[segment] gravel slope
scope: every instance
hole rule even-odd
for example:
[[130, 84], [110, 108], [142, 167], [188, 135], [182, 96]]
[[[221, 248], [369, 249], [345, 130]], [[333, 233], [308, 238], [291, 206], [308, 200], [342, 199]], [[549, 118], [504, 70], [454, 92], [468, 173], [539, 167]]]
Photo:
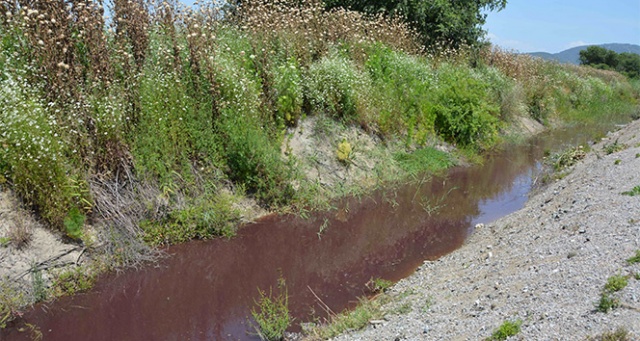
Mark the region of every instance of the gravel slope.
[[[427, 262], [414, 274], [396, 284], [389, 292], [395, 299], [384, 307], [387, 313], [384, 322], [372, 324], [364, 330], [341, 335], [335, 340], [479, 340], [487, 337], [506, 320], [522, 319], [521, 332], [509, 340], [583, 340], [623, 327], [629, 331], [629, 340], [640, 340], [640, 282], [633, 275], [640, 272], [640, 264], [630, 265], [626, 262], [640, 247], [640, 196], [621, 195], [640, 183], [640, 121], [636, 121], [592, 147], [592, 151], [563, 179], [555, 182], [533, 195], [522, 210], [484, 226], [480, 226], [461, 249], [434, 262]], [[629, 275], [628, 286], [616, 294], [622, 305], [606, 314], [594, 310], [608, 277], [619, 274]], [[627, 145], [627, 149], [606, 156], [603, 148], [617, 140]]]

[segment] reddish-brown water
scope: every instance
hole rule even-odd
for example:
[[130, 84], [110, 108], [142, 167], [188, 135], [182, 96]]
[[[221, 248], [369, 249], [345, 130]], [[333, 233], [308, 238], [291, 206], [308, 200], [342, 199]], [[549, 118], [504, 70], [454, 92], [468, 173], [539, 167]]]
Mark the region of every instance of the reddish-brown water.
[[[507, 148], [488, 156], [482, 166], [453, 168], [447, 176], [412, 184], [393, 191], [381, 191], [367, 198], [345, 200], [333, 211], [317, 215], [307, 220], [294, 217], [269, 216], [240, 230], [234, 239], [187, 243], [167, 249], [170, 256], [155, 267], [105, 276], [90, 293], [60, 299], [52, 304], [39, 304], [12, 327], [0, 332], [1, 340], [29, 340], [28, 333], [19, 331], [16, 326], [30, 323], [39, 327], [46, 341], [107, 340], [253, 340], [250, 312], [260, 289], [276, 288], [279, 278], [284, 278], [288, 289], [290, 309], [296, 318], [295, 324], [325, 316], [314, 293], [335, 312], [355, 305], [358, 297], [369, 294], [365, 284], [374, 277], [396, 281], [410, 274], [425, 260], [433, 260], [460, 247], [476, 223], [488, 222], [521, 208], [531, 187], [532, 176], [538, 169], [544, 148], [558, 146], [557, 139], [546, 136], [527, 144]], [[326, 220], [325, 230], [318, 234]]]

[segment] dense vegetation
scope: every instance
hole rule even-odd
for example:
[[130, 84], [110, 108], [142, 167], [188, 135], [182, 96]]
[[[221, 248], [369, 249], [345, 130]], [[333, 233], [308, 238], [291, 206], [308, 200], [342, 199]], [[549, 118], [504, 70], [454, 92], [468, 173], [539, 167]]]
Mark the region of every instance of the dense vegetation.
[[428, 47], [444, 46], [454, 48], [465, 46], [475, 46], [483, 42], [484, 34], [482, 26], [485, 22], [487, 15], [486, 11], [502, 10], [507, 5], [507, 0], [480, 0], [464, 1], [434, 0], [428, 1], [410, 0], [325, 0], [327, 7], [332, 8], [341, 7], [374, 15], [382, 14], [402, 17], [413, 28], [419, 33], [421, 41]]
[[[339, 8], [327, 10], [323, 2], [275, 1], [243, 1], [241, 6], [216, 7], [212, 2], [185, 9], [173, 1], [151, 5], [141, 0], [114, 0], [109, 4], [113, 19], [106, 21], [101, 4], [91, 1], [68, 2], [41, 0], [19, 2], [0, 0], [0, 186], [13, 189], [43, 222], [73, 238], [86, 240], [85, 222], [112, 232], [105, 239], [120, 253], [118, 260], [126, 263], [131, 255], [125, 252], [140, 237], [153, 244], [175, 243], [195, 238], [232, 235], [239, 217], [235, 204], [244, 195], [255, 198], [262, 206], [308, 208], [316, 195], [331, 197], [331, 190], [306, 179], [295, 156], [280, 152], [288, 130], [307, 116], [329, 117], [335, 125], [356, 126], [390, 146], [399, 141], [402, 149], [388, 162], [403, 163], [411, 153], [441, 140], [473, 152], [489, 148], [500, 140], [502, 132], [519, 117], [531, 117], [546, 125], [564, 120], [587, 119], [606, 113], [627, 111], [637, 102], [637, 89], [617, 73], [549, 63], [484, 47], [445, 49], [434, 55], [424, 55], [422, 42], [434, 43], [431, 39], [458, 39], [466, 44], [481, 37], [482, 9], [500, 9], [505, 1], [472, 1], [460, 16], [450, 17], [458, 3], [437, 0], [454, 35], [440, 26], [439, 36], [425, 38], [433, 13], [418, 11], [424, 16], [415, 32], [416, 19], [407, 24], [399, 18], [372, 16]], [[468, 22], [468, 35], [460, 36], [458, 21]], [[424, 9], [422, 2], [405, 2]]]
[[615, 70], [631, 78], [640, 79], [640, 55], [628, 52], [618, 53], [599, 46], [589, 46], [587, 49], [580, 51], [580, 57], [579, 57], [581, 65], [586, 65], [605, 70]]

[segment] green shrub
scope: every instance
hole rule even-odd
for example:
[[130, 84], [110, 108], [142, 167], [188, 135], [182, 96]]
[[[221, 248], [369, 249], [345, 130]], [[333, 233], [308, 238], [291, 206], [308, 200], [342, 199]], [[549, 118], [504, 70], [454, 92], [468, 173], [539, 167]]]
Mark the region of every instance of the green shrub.
[[434, 134], [434, 125], [435, 117], [431, 109], [432, 105], [431, 88], [434, 78], [434, 72], [426, 60], [404, 54], [379, 45], [374, 45], [368, 53], [369, 57], [365, 64], [373, 82], [375, 96], [372, 96], [373, 108], [376, 114], [374, 119], [377, 123], [378, 128], [383, 135], [389, 137], [394, 134], [398, 136], [406, 136], [406, 142], [409, 146], [414, 142], [420, 145], [424, 143], [428, 137]]
[[85, 220], [85, 216], [77, 207], [73, 207], [69, 212], [67, 216], [65, 217], [64, 222], [65, 231], [68, 236], [74, 239], [79, 240], [83, 235], [83, 229]]
[[39, 97], [36, 84], [30, 85], [22, 78], [17, 78], [7, 73], [0, 81], [0, 106], [2, 110], [0, 118], [0, 171], [12, 184], [14, 189], [27, 204], [37, 208], [43, 219], [54, 227], [62, 230], [64, 217], [75, 200], [71, 180], [71, 165], [68, 164], [69, 154], [76, 154], [76, 149], [68, 150], [61, 132], [55, 117], [49, 113], [44, 100]]
[[619, 302], [617, 298], [613, 297], [608, 293], [606, 292], [602, 292], [599, 300], [596, 306], [596, 309], [601, 312], [606, 313], [613, 309], [617, 308], [619, 306]]
[[33, 290], [33, 297], [35, 302], [39, 302], [44, 301], [47, 297], [47, 288], [42, 275], [42, 271], [33, 265], [30, 271], [31, 273], [31, 282]]
[[454, 165], [454, 162], [450, 155], [444, 152], [439, 151], [433, 148], [426, 147], [417, 150], [412, 153], [405, 153], [403, 152], [394, 154], [394, 159], [399, 163], [400, 167], [406, 171], [410, 175], [417, 175], [426, 172], [431, 172], [433, 173], [441, 171]]
[[391, 281], [380, 278], [377, 278], [369, 280], [366, 285], [368, 289], [372, 292], [377, 293], [382, 293], [386, 291], [395, 284]]
[[636, 252], [635, 256], [631, 257], [632, 258], [627, 259], [627, 263], [629, 264], [633, 264], [640, 263], [640, 250], [636, 250]]
[[609, 277], [606, 284], [605, 285], [604, 289], [609, 292], [613, 293], [621, 290], [626, 287], [628, 283], [628, 279], [626, 276], [620, 275], [615, 275], [610, 277]]
[[501, 326], [496, 329], [490, 337], [485, 340], [505, 340], [510, 337], [516, 335], [520, 332], [520, 328], [523, 320], [517, 320], [515, 321], [505, 321]]
[[188, 241], [194, 239], [210, 239], [214, 237], [233, 237], [236, 232], [236, 226], [240, 217], [239, 211], [233, 207], [233, 200], [229, 195], [223, 194], [214, 195], [210, 194], [196, 199], [192, 202], [188, 202], [185, 208], [175, 210], [169, 213], [167, 217], [159, 221], [148, 220], [141, 223], [144, 233], [144, 240], [151, 245], [169, 245]]
[[307, 333], [322, 339], [329, 339], [350, 330], [358, 330], [367, 326], [372, 319], [382, 318], [383, 315], [381, 307], [385, 299], [384, 295], [374, 300], [370, 300], [366, 298], [361, 298], [355, 309], [351, 310], [346, 310], [338, 314], [331, 315], [326, 322], [312, 327]]
[[330, 116], [349, 122], [358, 122], [358, 107], [362, 105], [363, 95], [366, 90], [368, 80], [365, 74], [362, 73], [353, 62], [342, 56], [337, 53], [333, 53], [310, 65], [305, 80], [306, 90], [311, 106], [315, 112], [325, 112]]
[[263, 340], [282, 340], [285, 332], [293, 320], [289, 312], [288, 303], [288, 295], [285, 287], [281, 285], [280, 289], [282, 291], [279, 295], [274, 296], [272, 287], [267, 295], [266, 291], [258, 290], [259, 294], [259, 299], [255, 301], [257, 309], [252, 308], [251, 313], [253, 318], [257, 324], [256, 330], [259, 337]]
[[475, 78], [468, 69], [456, 66], [444, 65], [438, 71], [438, 84], [436, 102], [433, 108], [436, 117], [435, 126], [437, 133], [447, 141], [465, 146], [481, 146], [495, 143], [500, 122], [496, 116], [499, 114], [499, 107], [487, 95], [488, 88], [487, 84]]
[[586, 341], [630, 341], [629, 334], [628, 330], [626, 328], [622, 327], [618, 327], [615, 331], [611, 332], [605, 332], [598, 336], [594, 338], [589, 337]]
[[281, 156], [279, 146], [272, 142], [264, 128], [259, 126], [257, 120], [244, 116], [240, 113], [230, 112], [224, 114], [220, 121], [218, 130], [222, 139], [220, 143], [224, 146], [224, 155], [228, 169], [229, 178], [237, 183], [244, 185], [247, 191], [251, 193], [268, 205], [275, 205], [286, 204], [295, 196], [289, 180], [293, 177], [293, 164], [286, 163]]
[[298, 121], [302, 114], [303, 96], [302, 75], [297, 61], [293, 58], [289, 58], [286, 62], [276, 67], [273, 71], [275, 73], [274, 82], [274, 90], [276, 93], [276, 110], [277, 120], [284, 123], [289, 126], [294, 126]]
[[23, 292], [18, 290], [14, 287], [14, 283], [11, 283], [7, 280], [4, 279], [0, 281], [0, 330], [5, 329], [8, 323], [20, 315], [20, 311], [28, 302], [28, 301]]
[[73, 295], [77, 293], [84, 292], [92, 288], [95, 282], [96, 278], [91, 269], [80, 267], [76, 267], [71, 270], [66, 270], [54, 275], [53, 278], [53, 282], [51, 288], [54, 296]]
[[634, 187], [629, 191], [622, 192], [621, 194], [629, 196], [640, 196], [640, 185]]

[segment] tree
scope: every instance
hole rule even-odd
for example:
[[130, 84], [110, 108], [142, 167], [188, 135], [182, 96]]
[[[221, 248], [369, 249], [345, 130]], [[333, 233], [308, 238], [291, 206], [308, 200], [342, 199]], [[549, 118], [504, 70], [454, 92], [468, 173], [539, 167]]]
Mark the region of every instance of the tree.
[[486, 22], [487, 11], [500, 11], [507, 5], [507, 0], [324, 0], [327, 8], [341, 7], [370, 14], [398, 15], [403, 17], [420, 35], [424, 44], [431, 47], [441, 44], [445, 46], [457, 48], [464, 45], [477, 46], [481, 44], [485, 33], [481, 26]]
[[580, 61], [581, 65], [586, 65], [601, 69], [610, 70], [615, 70], [631, 78], [640, 78], [640, 55], [633, 53], [626, 52], [618, 54], [614, 51], [598, 46], [589, 46], [587, 49], [580, 51]]
[[618, 56], [616, 52], [599, 46], [590, 46], [586, 49], [579, 52], [580, 55], [579, 58], [581, 65], [589, 65], [594, 66], [598, 65], [603, 69], [616, 69], [618, 62]]
[[640, 78], [640, 55], [633, 53], [625, 52], [618, 55], [618, 65], [617, 70], [631, 78]]

